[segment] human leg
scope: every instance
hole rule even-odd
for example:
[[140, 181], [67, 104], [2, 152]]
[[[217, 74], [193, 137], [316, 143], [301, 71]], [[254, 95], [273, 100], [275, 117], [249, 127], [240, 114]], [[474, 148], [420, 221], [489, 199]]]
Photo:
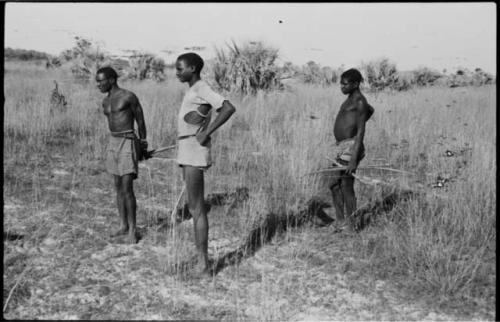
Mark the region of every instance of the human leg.
[[121, 222], [120, 228], [112, 233], [110, 237], [113, 237], [126, 234], [128, 232], [129, 228], [127, 217], [127, 213], [126, 211], [124, 194], [122, 188], [122, 177], [114, 174], [114, 182], [116, 193], [116, 199], [118, 210], [120, 216]]
[[349, 219], [350, 217], [356, 209], [356, 200], [354, 188], [354, 177], [352, 176], [347, 176], [343, 178], [342, 179], [342, 183], [341, 185], [342, 193], [344, 197], [346, 209], [346, 214]]
[[136, 218], [136, 208], [137, 208], [135, 195], [133, 190], [133, 186], [134, 174], [129, 174], [122, 176], [122, 188], [126, 213], [126, 216], [129, 229], [129, 243], [136, 243], [138, 238], [137, 239]]
[[344, 220], [344, 198], [342, 192], [342, 182], [340, 177], [334, 177], [332, 184], [330, 186], [330, 190], [332, 194], [332, 199], [336, 215], [336, 221], [339, 222]]
[[[357, 204], [354, 187], [355, 178], [351, 175], [347, 175], [342, 177], [342, 184], [341, 186], [346, 208], [346, 214], [349, 219], [357, 208]], [[360, 162], [365, 156], [365, 149], [362, 143], [357, 162], [358, 166]]]
[[196, 167], [188, 166], [183, 166], [184, 177], [186, 184], [188, 207], [189, 211], [193, 217], [194, 226], [195, 242], [197, 252], [198, 260], [197, 268], [202, 272], [208, 272], [208, 231], [209, 229], [207, 215], [204, 198], [204, 171]]

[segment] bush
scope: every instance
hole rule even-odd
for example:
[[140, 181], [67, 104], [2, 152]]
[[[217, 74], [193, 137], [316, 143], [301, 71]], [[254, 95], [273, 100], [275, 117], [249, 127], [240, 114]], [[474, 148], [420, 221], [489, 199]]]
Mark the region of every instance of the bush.
[[48, 54], [43, 52], [39, 52], [34, 50], [16, 49], [15, 49], [8, 47], [4, 49], [4, 58], [7, 59], [15, 59], [24, 61], [37, 60], [43, 60], [48, 59], [52, 56]]
[[135, 52], [131, 57], [129, 66], [124, 71], [126, 78], [142, 80], [147, 79], [151, 79], [160, 82], [164, 81], [166, 77], [165, 72], [166, 65], [163, 59], [156, 56], [150, 53], [140, 52]]
[[435, 84], [435, 82], [443, 76], [440, 72], [430, 69], [426, 67], [423, 67], [413, 71], [415, 83], [418, 86], [431, 86]]
[[496, 81], [495, 80], [494, 76], [486, 72], [485, 72], [480, 68], [476, 68], [473, 75], [473, 84], [477, 86], [492, 84]]
[[72, 64], [71, 71], [74, 77], [79, 80], [87, 82], [93, 77], [99, 68], [112, 65], [112, 59], [97, 47], [94, 46], [91, 41], [75, 36], [76, 44], [73, 48], [63, 51], [60, 55], [60, 59], [66, 62], [70, 62]]
[[60, 59], [56, 57], [52, 57], [50, 58], [48, 57], [46, 62], [45, 65], [45, 66], [47, 69], [52, 68], [61, 67], [62, 64]]
[[148, 79], [152, 79], [156, 81], [161, 81], [165, 80], [164, 70], [166, 66], [165, 62], [160, 58], [148, 53], [133, 51], [129, 61], [121, 58], [114, 59], [99, 48], [94, 45], [91, 41], [80, 37], [75, 37], [76, 44], [73, 48], [63, 51], [60, 55], [60, 59], [64, 61], [72, 64], [71, 71], [74, 77], [79, 80], [88, 81], [93, 77], [99, 68], [107, 66], [113, 67], [117, 71], [118, 75], [128, 79], [136, 79], [141, 80]]
[[399, 91], [405, 91], [410, 89], [414, 86], [416, 82], [414, 72], [412, 71], [401, 71], [403, 72], [398, 72], [396, 76], [395, 81], [390, 87], [391, 89]]
[[334, 83], [338, 80], [338, 72], [327, 66], [323, 67], [313, 61], [309, 61], [306, 65], [303, 66], [301, 72], [302, 80], [306, 83], [325, 85], [330, 85]]
[[439, 81], [440, 85], [451, 87], [474, 86], [481, 86], [495, 83], [495, 77], [492, 75], [483, 71], [481, 68], [476, 68], [473, 72], [466, 68], [459, 68], [456, 72], [448, 75], [444, 75]]
[[300, 74], [301, 70], [301, 68], [300, 67], [295, 65], [291, 62], [285, 62], [283, 66], [282, 66], [280, 70], [280, 74], [282, 75], [282, 78], [292, 78]]
[[269, 90], [281, 87], [280, 78], [280, 70], [275, 64], [278, 57], [278, 49], [266, 46], [260, 42], [249, 42], [240, 47], [234, 41], [232, 45], [228, 45], [228, 51], [224, 51], [223, 49], [215, 48], [216, 54], [212, 68], [213, 77], [218, 87], [223, 90], [239, 92], [245, 94], [249, 93], [253, 94], [260, 90]]
[[371, 61], [367, 63], [362, 63], [361, 68], [361, 72], [366, 82], [370, 89], [375, 90], [382, 90], [386, 88], [394, 89], [398, 90], [398, 72], [395, 63], [391, 62], [388, 58], [379, 58], [379, 59]]

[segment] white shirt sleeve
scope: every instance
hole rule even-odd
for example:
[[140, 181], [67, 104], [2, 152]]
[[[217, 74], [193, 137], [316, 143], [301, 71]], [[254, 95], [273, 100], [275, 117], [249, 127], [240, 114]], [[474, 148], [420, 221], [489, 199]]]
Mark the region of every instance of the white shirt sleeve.
[[206, 83], [199, 87], [198, 92], [197, 94], [199, 98], [211, 105], [213, 109], [218, 110], [222, 107], [223, 102], [225, 98], [211, 89], [209, 85]]

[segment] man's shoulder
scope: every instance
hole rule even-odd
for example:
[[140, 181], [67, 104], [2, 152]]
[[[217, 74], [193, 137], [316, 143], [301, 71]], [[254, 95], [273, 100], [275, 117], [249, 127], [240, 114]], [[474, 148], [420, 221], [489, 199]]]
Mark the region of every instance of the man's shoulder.
[[203, 80], [200, 79], [200, 80], [195, 83], [191, 88], [196, 91], [200, 91], [199, 90], [204, 88], [209, 87], [207, 83]]
[[365, 96], [360, 93], [359, 92], [359, 97], [356, 99], [359, 104], [357, 104], [357, 108], [360, 113], [367, 114], [367, 119], [369, 119], [374, 112], [374, 108], [370, 105], [365, 97]]
[[357, 104], [358, 102], [358, 106], [362, 107], [363, 108], [369, 108], [370, 105], [369, 104], [366, 98], [362, 93], [358, 93], [354, 99]]
[[203, 80], [199, 80], [195, 85], [196, 85], [195, 90], [198, 91], [210, 91], [215, 92], [215, 91], [210, 84]]
[[132, 91], [125, 89], [122, 88], [120, 94], [120, 95], [123, 99], [130, 100], [137, 100], [137, 96]]

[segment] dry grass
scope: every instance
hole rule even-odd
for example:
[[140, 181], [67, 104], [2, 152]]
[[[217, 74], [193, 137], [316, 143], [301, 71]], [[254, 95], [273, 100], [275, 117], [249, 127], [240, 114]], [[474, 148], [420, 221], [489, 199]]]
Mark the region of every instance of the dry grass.
[[[429, 188], [439, 175], [450, 179], [440, 190], [448, 199], [418, 198], [402, 202], [389, 213], [379, 217], [370, 228], [345, 240], [327, 229], [316, 238], [317, 229], [304, 227], [273, 239], [279, 246], [267, 246], [245, 265], [229, 266], [210, 282], [195, 285], [185, 271], [176, 270], [192, 251], [190, 222], [179, 225], [174, 239], [172, 231], [163, 229], [182, 187], [179, 171], [172, 162], [155, 160], [144, 162], [135, 187], [138, 203], [138, 223], [146, 237], [138, 246], [128, 246], [112, 244], [106, 236], [112, 225], [118, 224], [111, 181], [101, 163], [108, 129], [99, 105], [102, 97], [94, 86], [73, 83], [67, 71], [7, 64], [5, 78], [4, 137], [4, 230], [24, 234], [23, 240], [7, 242], [4, 253], [4, 301], [17, 283], [6, 312], [10, 318], [53, 318], [84, 317], [89, 311], [96, 318], [198, 318], [279, 320], [297, 318], [371, 319], [364, 315], [343, 315], [348, 308], [332, 307], [320, 299], [331, 295], [334, 290], [317, 286], [335, 283], [332, 276], [356, 264], [355, 276], [340, 287], [363, 289], [361, 281], [380, 279], [438, 298], [449, 305], [460, 303], [463, 309], [458, 316], [471, 317], [475, 304], [485, 309], [480, 319], [491, 319], [495, 297], [496, 185], [492, 174], [496, 173], [495, 87], [442, 89], [430, 88], [395, 94], [384, 93], [367, 95], [376, 112], [367, 126], [365, 165], [380, 157], [393, 167], [417, 173], [415, 177], [394, 176], [393, 182], [403, 185], [420, 184]], [[217, 206], [211, 211], [210, 256], [216, 259], [239, 243], [270, 214], [286, 217], [296, 212], [314, 195], [330, 202], [325, 179], [305, 174], [329, 165], [325, 156], [331, 148], [333, 119], [344, 98], [337, 89], [300, 85], [291, 92], [258, 93], [254, 96], [232, 97], [238, 113], [213, 137], [215, 166], [207, 173], [207, 191], [234, 191], [239, 187], [248, 187], [250, 198], [235, 207]], [[151, 148], [174, 144], [176, 114], [186, 87], [171, 78], [162, 84], [151, 82], [125, 82], [122, 86], [135, 92], [143, 105]], [[51, 117], [50, 94], [55, 79], [68, 102], [67, 108]], [[358, 183], [356, 189], [360, 206], [379, 197], [381, 191]], [[335, 255], [324, 247], [336, 241], [346, 249]], [[362, 308], [383, 319], [392, 319], [368, 304]], [[382, 173], [369, 169], [359, 174], [382, 178]], [[392, 318], [407, 319], [403, 310]], [[18, 279], [28, 265], [30, 270], [18, 283]], [[307, 302], [313, 292], [317, 302]], [[311, 307], [321, 307], [320, 313], [311, 311]], [[274, 263], [268, 254], [281, 258]], [[451, 150], [454, 155], [447, 158], [445, 150]], [[320, 275], [308, 275], [309, 270]]]

